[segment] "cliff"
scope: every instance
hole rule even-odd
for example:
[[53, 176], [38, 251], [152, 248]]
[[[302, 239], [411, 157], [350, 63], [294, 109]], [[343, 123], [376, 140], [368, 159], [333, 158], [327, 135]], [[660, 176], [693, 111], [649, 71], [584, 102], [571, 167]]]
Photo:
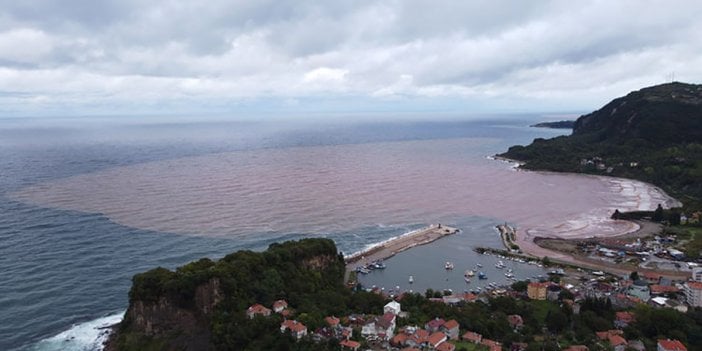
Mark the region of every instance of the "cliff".
[[694, 209], [702, 207], [702, 162], [702, 85], [680, 83], [676, 82], [645, 88], [615, 99], [598, 110], [578, 118], [574, 123], [572, 135], [547, 139], [536, 139], [529, 146], [514, 146], [500, 156], [521, 161], [526, 169], [609, 175], [637, 179], [656, 184]]
[[273, 244], [265, 252], [240, 251], [229, 255], [218, 261], [203, 259], [178, 268], [174, 271], [158, 268], [134, 276], [133, 285], [129, 293], [130, 303], [124, 319], [106, 345], [106, 350], [202, 350], [259, 348], [250, 346], [260, 338], [283, 338], [278, 329], [281, 318], [273, 318], [262, 321], [251, 321], [246, 318], [245, 311], [249, 306], [258, 303], [269, 306], [277, 299], [286, 299], [291, 306], [304, 308], [315, 303], [319, 294], [346, 296], [350, 293], [343, 287], [344, 263], [332, 241], [325, 239], [307, 239], [299, 241]]

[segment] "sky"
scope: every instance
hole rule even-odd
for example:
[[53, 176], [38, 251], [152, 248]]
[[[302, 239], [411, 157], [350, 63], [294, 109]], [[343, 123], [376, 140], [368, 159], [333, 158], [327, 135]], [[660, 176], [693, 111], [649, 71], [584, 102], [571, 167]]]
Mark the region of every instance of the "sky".
[[674, 80], [695, 83], [702, 81], [702, 1], [363, 1], [330, 1], [210, 0], [206, 1], [68, 0], [0, 0], [0, 117], [35, 116], [174, 114], [235, 114], [434, 113], [587, 112], [633, 90]]

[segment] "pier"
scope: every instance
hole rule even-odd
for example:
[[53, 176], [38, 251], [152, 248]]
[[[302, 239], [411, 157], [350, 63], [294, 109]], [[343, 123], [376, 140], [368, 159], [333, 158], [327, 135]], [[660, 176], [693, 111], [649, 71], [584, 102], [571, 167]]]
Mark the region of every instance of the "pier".
[[457, 233], [459, 229], [438, 224], [417, 230], [379, 244], [368, 249], [349, 256], [345, 258], [347, 272], [354, 270], [357, 266], [361, 266], [371, 262], [387, 259], [401, 252], [413, 247], [430, 243], [445, 236]]

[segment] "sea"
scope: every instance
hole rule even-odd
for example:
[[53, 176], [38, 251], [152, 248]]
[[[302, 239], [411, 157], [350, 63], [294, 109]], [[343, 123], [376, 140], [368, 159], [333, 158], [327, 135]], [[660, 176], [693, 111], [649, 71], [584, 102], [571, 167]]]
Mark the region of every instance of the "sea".
[[[342, 252], [351, 253], [436, 222], [461, 228], [460, 234], [405, 252], [386, 261], [388, 269], [362, 277], [363, 284], [390, 290], [467, 289], [462, 272], [482, 262], [492, 282], [502, 274], [493, 268], [497, 258], [479, 255], [472, 250], [477, 246], [501, 246], [495, 227], [498, 223], [520, 223], [530, 218], [549, 221], [589, 213], [618, 199], [603, 182], [591, 178], [517, 171], [511, 164], [488, 158], [516, 144], [528, 144], [535, 138], [555, 137], [571, 131], [528, 127], [532, 123], [555, 118], [547, 115], [510, 115], [391, 118], [347, 118], [258, 121], [211, 117], [156, 117], [0, 118], [0, 350], [100, 350], [108, 326], [118, 322], [127, 307], [132, 275], [158, 266], [173, 268], [202, 257], [218, 258], [240, 249], [264, 250], [271, 243], [310, 237], [332, 238]], [[508, 262], [519, 279], [541, 274], [536, 267]], [[455, 271], [444, 271], [444, 261], [454, 261]], [[408, 276], [413, 275], [416, 282], [408, 284]]]

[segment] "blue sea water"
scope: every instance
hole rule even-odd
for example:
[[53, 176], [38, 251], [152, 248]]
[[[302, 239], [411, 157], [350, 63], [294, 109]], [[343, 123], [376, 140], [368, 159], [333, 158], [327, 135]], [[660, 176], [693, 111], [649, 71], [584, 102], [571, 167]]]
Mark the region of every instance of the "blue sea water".
[[[251, 233], [247, 236], [234, 238], [197, 236], [150, 231], [120, 225], [101, 214], [40, 207], [12, 200], [8, 194], [34, 184], [139, 163], [240, 150], [291, 148], [301, 146], [349, 144], [472, 137], [493, 138], [499, 142], [475, 146], [468, 156], [495, 154], [514, 144], [526, 144], [534, 138], [560, 135], [561, 131], [525, 127], [543, 117], [522, 115], [476, 120], [367, 122], [361, 123], [317, 122], [313, 123], [267, 122], [186, 119], [175, 122], [135, 118], [35, 119], [0, 119], [0, 350], [88, 350], [99, 349], [95, 327], [116, 322], [127, 306], [127, 295], [133, 274], [158, 266], [172, 268], [203, 256], [216, 258], [239, 249], [263, 250], [272, 242], [309, 237], [304, 231]], [[372, 244], [420, 227], [429, 223], [407, 223], [389, 226], [378, 223], [366, 223], [360, 226], [327, 233], [344, 252], [354, 252]], [[500, 219], [471, 218], [450, 218], [454, 225], [484, 229]], [[470, 159], [463, 150], [446, 150], [446, 154], [460, 162]]]

